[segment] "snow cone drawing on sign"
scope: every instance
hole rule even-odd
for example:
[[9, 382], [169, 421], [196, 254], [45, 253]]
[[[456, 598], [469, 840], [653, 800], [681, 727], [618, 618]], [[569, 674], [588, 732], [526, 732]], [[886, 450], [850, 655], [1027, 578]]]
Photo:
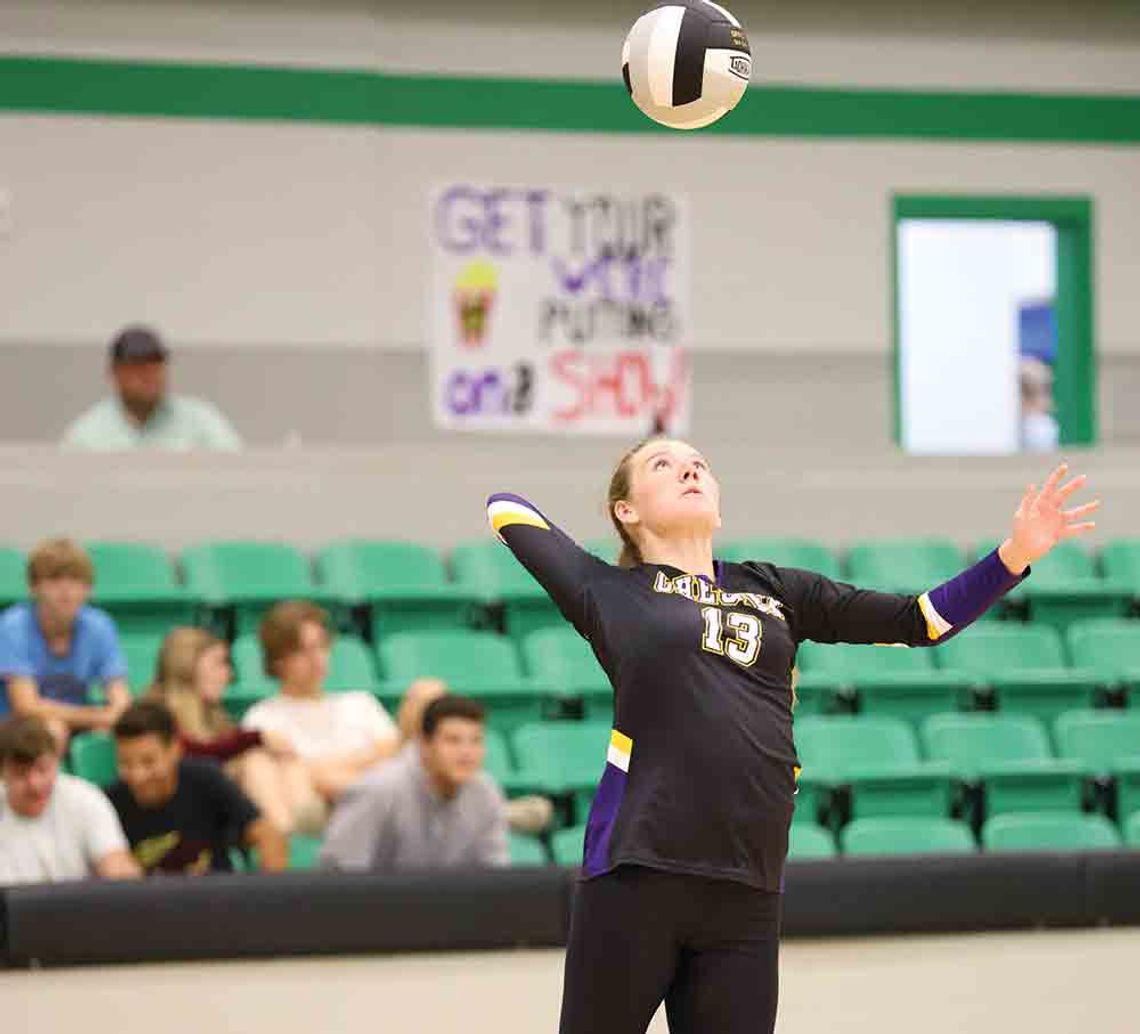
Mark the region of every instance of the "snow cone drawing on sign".
[[476, 259], [466, 265], [455, 282], [454, 295], [457, 309], [461, 344], [471, 348], [481, 347], [486, 342], [490, 317], [498, 291], [498, 272], [492, 264], [482, 259]]

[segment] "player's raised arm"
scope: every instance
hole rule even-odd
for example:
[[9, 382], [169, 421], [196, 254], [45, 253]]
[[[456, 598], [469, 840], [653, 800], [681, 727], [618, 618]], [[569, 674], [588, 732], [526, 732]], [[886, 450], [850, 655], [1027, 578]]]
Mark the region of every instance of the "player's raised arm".
[[599, 569], [604, 570], [607, 565], [583, 549], [548, 519], [532, 504], [521, 496], [508, 493], [496, 493], [487, 500], [488, 521], [497, 536], [542, 586], [564, 615], [584, 637], [589, 638], [593, 625], [593, 609], [588, 585]]
[[1083, 475], [1061, 484], [1069, 468], [1064, 464], [1055, 469], [1041, 489], [1029, 485], [1014, 515], [1010, 536], [996, 549], [954, 578], [916, 597], [875, 592], [840, 583], [806, 572], [784, 569], [780, 572], [793, 602], [796, 638], [823, 642], [894, 643], [928, 647], [947, 640], [972, 623], [1029, 574], [1030, 564], [1048, 553], [1059, 542], [1091, 531], [1095, 523], [1081, 520], [1099, 507], [1099, 500], [1066, 510], [1064, 503], [1087, 482]]

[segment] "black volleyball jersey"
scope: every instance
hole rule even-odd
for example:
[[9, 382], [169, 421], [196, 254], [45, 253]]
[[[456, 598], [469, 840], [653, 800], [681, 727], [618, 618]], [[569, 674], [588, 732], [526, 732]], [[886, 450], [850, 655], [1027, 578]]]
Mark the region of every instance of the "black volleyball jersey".
[[[781, 890], [798, 766], [792, 731], [791, 674], [800, 641], [928, 645], [945, 635], [950, 623], [932, 609], [928, 598], [863, 591], [810, 572], [754, 562], [740, 564], [717, 561], [715, 584], [666, 565], [643, 564], [628, 570], [612, 566], [583, 550], [523, 498], [499, 493], [487, 505], [494, 530], [541, 585], [591, 647], [614, 688], [614, 725], [606, 763], [587, 825], [583, 870], [591, 878], [624, 864], [744, 882], [769, 891]], [[1007, 573], [999, 594], [1018, 580]]]

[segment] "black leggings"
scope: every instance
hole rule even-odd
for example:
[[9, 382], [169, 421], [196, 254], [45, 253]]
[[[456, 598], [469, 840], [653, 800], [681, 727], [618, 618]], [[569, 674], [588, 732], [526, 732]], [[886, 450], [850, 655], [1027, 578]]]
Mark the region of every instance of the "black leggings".
[[565, 969], [560, 1034], [643, 1034], [661, 1002], [665, 1000], [670, 1034], [772, 1034], [777, 1009], [780, 896], [731, 881], [672, 874], [627, 865], [608, 874], [577, 884]]

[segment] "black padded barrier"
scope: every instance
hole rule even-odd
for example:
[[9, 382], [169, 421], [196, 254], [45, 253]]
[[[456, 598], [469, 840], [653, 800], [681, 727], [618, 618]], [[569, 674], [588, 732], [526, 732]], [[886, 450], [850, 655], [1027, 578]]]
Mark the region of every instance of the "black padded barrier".
[[[561, 946], [566, 941], [575, 870], [549, 867], [386, 876], [318, 873], [254, 874], [116, 884], [95, 882], [0, 889], [0, 961], [14, 967], [234, 958]], [[1140, 924], [1140, 852], [949, 856], [795, 862], [788, 866], [784, 912], [784, 936], [831, 936]]]

